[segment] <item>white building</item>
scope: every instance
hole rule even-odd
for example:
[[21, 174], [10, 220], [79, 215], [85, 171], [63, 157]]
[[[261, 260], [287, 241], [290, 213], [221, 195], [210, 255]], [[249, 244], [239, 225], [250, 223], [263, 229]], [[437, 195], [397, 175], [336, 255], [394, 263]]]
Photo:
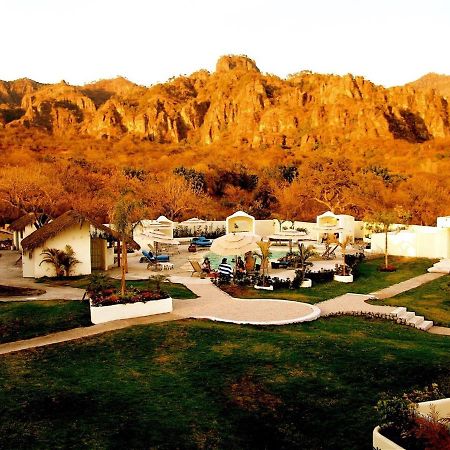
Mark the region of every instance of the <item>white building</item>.
[[21, 243], [23, 239], [38, 229], [35, 224], [36, 218], [36, 214], [30, 213], [21, 217], [15, 221], [10, 224], [8, 230], [13, 232], [13, 245], [16, 250], [21, 251], [22, 249]]
[[348, 235], [351, 239], [353, 243], [355, 236], [355, 220], [353, 216], [347, 215], [336, 215], [330, 211], [316, 217], [317, 242], [321, 242], [328, 236], [334, 234], [339, 241], [343, 242]]
[[[44, 249], [49, 248], [63, 250], [68, 245], [73, 249], [75, 258], [80, 262], [73, 266], [71, 275], [89, 275], [93, 269], [107, 270], [114, 265], [114, 249], [111, 242], [118, 239], [117, 233], [104, 225], [95, 223], [89, 219], [74, 211], [69, 211], [38, 229], [22, 240], [22, 256], [23, 276], [38, 278], [45, 276], [52, 277], [56, 276], [54, 266], [43, 261], [44, 256], [42, 253]], [[127, 244], [138, 249], [138, 245], [130, 239]]]

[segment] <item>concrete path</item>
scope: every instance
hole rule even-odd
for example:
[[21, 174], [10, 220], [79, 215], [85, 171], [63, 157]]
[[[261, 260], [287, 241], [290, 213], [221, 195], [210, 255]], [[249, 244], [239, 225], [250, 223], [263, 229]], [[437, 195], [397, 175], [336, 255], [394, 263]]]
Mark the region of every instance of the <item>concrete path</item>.
[[393, 297], [399, 294], [418, 287], [423, 284], [432, 281], [445, 275], [446, 274], [440, 273], [426, 273], [388, 287], [372, 293], [370, 295], [377, 297], [379, 299], [381, 299]]
[[[317, 304], [321, 311], [321, 316], [341, 314], [348, 314], [357, 312], [368, 313], [373, 313], [393, 315], [394, 311], [398, 308], [397, 306], [379, 305], [372, 305], [365, 302], [368, 300], [375, 297], [381, 300], [387, 298], [393, 297], [399, 294], [418, 287], [421, 285], [446, 275], [441, 273], [426, 273], [380, 290], [366, 295], [362, 294], [355, 294], [349, 293]], [[450, 335], [450, 328], [444, 327], [433, 326], [426, 331], [434, 334], [445, 335]]]
[[322, 302], [315, 304], [321, 309], [321, 316], [332, 315], [340, 313], [351, 313], [355, 312], [372, 313], [390, 314], [397, 308], [392, 306], [382, 306], [368, 304], [366, 301], [374, 297], [373, 295], [347, 293], [341, 296]]
[[208, 279], [202, 279], [190, 277], [174, 277], [170, 281], [183, 284], [196, 294], [199, 298], [192, 300], [174, 300], [174, 314], [179, 314], [183, 317], [212, 320], [240, 324], [265, 325], [280, 325], [314, 320], [319, 317], [320, 311], [316, 306], [300, 302], [271, 299], [240, 299], [234, 298], [221, 290]]
[[79, 289], [66, 286], [57, 286], [52, 284], [38, 283], [32, 278], [22, 278], [22, 264], [14, 264], [19, 257], [19, 253], [15, 251], [2, 251], [0, 259], [0, 285], [23, 287], [35, 289], [45, 290], [45, 294], [34, 296], [15, 296], [7, 298], [0, 298], [0, 302], [21, 301], [44, 300], [81, 300], [85, 292], [85, 289]]
[[118, 330], [133, 326], [177, 320], [181, 318], [179, 315], [167, 314], [160, 314], [160, 315], [141, 317], [133, 319], [129, 319], [114, 321], [102, 324], [94, 325], [87, 327], [82, 327], [54, 333], [39, 337], [2, 344], [0, 344], [0, 355], [38, 347], [50, 345], [74, 340], [97, 335], [107, 332]]

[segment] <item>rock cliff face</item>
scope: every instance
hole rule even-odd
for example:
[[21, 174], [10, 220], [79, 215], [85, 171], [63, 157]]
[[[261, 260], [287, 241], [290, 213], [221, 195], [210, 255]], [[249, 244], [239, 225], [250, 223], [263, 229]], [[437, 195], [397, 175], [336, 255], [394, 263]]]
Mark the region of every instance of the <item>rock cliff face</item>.
[[0, 82], [0, 126], [15, 127], [37, 127], [59, 135], [79, 133], [99, 138], [120, 138], [128, 134], [144, 139], [161, 143], [187, 142], [206, 145], [218, 142], [257, 147], [276, 145], [286, 148], [297, 146], [310, 146], [314, 148], [321, 144], [356, 139], [403, 139], [413, 142], [423, 142], [433, 138], [450, 136], [449, 111], [448, 101], [435, 90], [407, 86], [388, 89], [375, 85], [362, 77], [326, 75], [302, 72], [285, 79], [270, 75], [261, 74], [254, 61], [244, 56], [224, 56], [218, 60], [215, 73], [202, 71], [148, 88], [136, 85], [122, 78], [101, 81], [81, 87], [70, 86], [63, 82], [55, 85], [44, 85], [26, 80], [11, 82]]

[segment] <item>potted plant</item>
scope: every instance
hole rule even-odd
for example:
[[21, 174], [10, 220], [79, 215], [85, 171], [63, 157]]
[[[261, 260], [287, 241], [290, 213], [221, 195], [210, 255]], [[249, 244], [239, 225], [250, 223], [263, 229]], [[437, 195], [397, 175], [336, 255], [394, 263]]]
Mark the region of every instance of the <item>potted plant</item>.
[[153, 277], [149, 277], [149, 283], [146, 289], [128, 288], [124, 294], [119, 290], [114, 287], [113, 280], [103, 274], [93, 274], [90, 278], [87, 288], [87, 294], [90, 300], [91, 323], [97, 324], [115, 320], [126, 319], [157, 314], [167, 313], [173, 311], [172, 299], [169, 294], [161, 290], [161, 282], [166, 278], [161, 275], [156, 276], [154, 280], [157, 287], [153, 288], [149, 285]]
[[334, 280], [340, 282], [346, 283], [350, 283], [354, 281], [354, 278], [350, 268], [346, 263], [346, 251], [347, 247], [351, 242], [352, 238], [349, 236], [345, 236], [342, 241], [338, 241], [340, 240], [334, 236], [327, 236], [327, 242], [329, 245], [333, 244], [340, 247], [343, 260], [343, 264], [341, 265], [335, 264], [335, 271]]
[[373, 448], [380, 450], [406, 449], [411, 450], [440, 450], [450, 448], [450, 398], [445, 398], [434, 383], [431, 388], [427, 388], [423, 391], [416, 390], [409, 394], [381, 399], [375, 408], [378, 414], [380, 425], [373, 430]]
[[273, 244], [269, 241], [265, 241], [261, 240], [260, 242], [257, 242], [260, 252], [259, 256], [261, 260], [261, 277], [259, 277], [257, 283], [255, 283], [254, 288], [257, 289], [269, 290], [273, 290], [273, 286], [270, 281], [270, 277], [268, 276], [269, 258], [271, 256], [270, 247]]
[[314, 264], [308, 260], [316, 255], [314, 246], [310, 245], [306, 247], [302, 242], [299, 246], [299, 251], [297, 255], [295, 260], [297, 268], [295, 272], [298, 280], [299, 287], [303, 287], [305, 288], [312, 287], [312, 280], [308, 278], [305, 278], [306, 270]]

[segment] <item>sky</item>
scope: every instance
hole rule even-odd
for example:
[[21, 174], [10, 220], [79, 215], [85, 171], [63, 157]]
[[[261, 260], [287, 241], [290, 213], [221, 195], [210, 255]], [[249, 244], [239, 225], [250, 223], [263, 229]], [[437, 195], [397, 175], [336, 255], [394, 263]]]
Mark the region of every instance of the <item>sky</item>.
[[227, 54], [244, 54], [255, 60], [261, 71], [283, 77], [302, 70], [325, 73], [361, 75], [375, 83], [387, 86], [400, 85], [416, 79], [430, 71], [450, 75], [450, 60], [447, 48], [450, 43], [450, 0], [229, 0], [225, 1], [207, 0], [0, 0], [0, 80], [11, 80], [26, 77], [45, 83], [53, 83], [63, 80], [78, 85], [104, 78], [123, 76], [136, 83], [148, 86], [182, 74], [189, 74], [200, 69], [214, 71], [217, 58]]

